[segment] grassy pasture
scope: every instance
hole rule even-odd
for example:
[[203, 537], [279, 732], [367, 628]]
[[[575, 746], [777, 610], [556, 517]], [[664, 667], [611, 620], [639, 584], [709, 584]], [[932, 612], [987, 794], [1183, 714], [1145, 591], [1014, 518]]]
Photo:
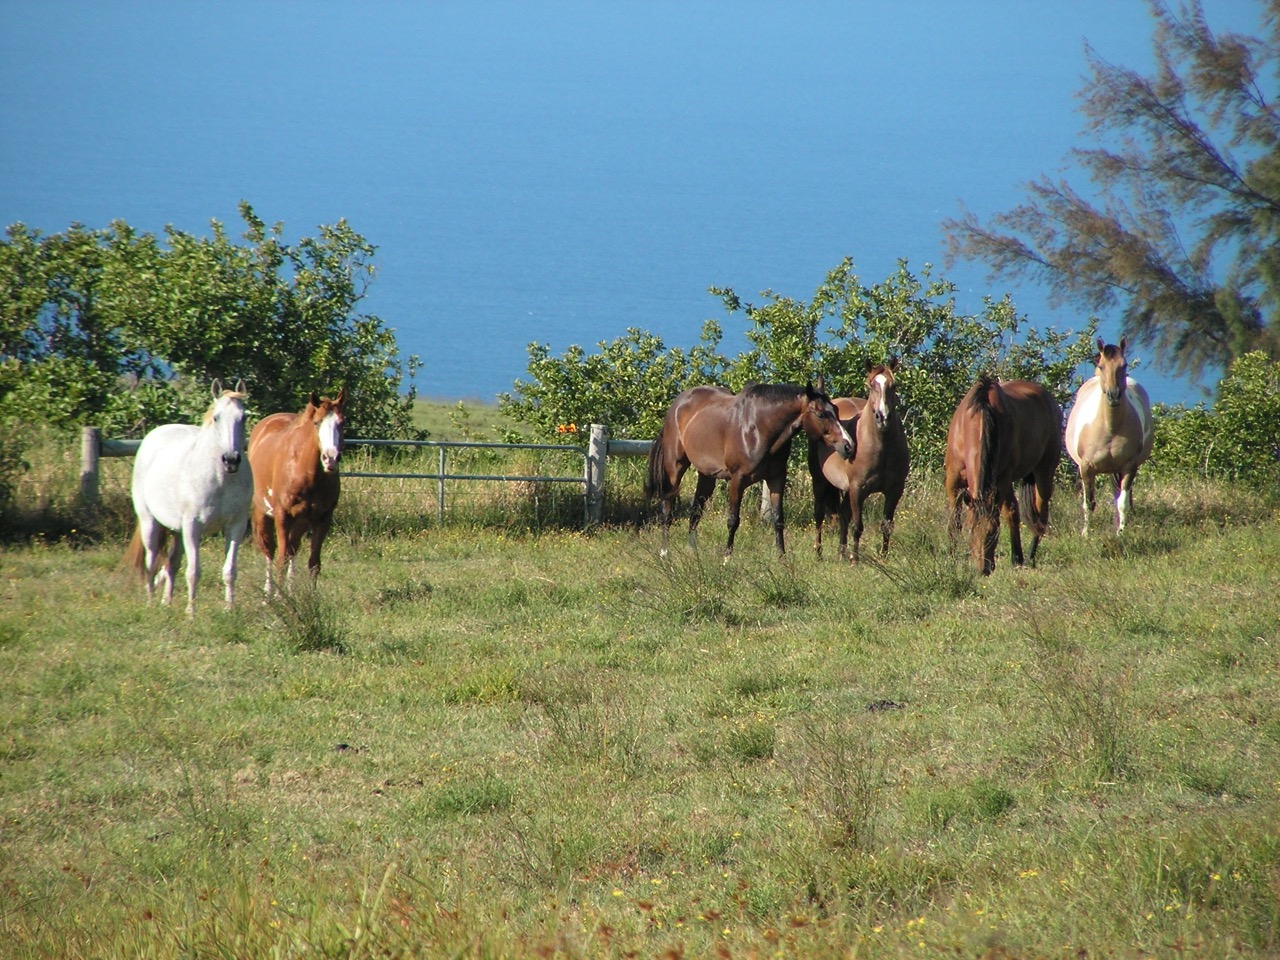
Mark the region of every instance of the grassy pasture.
[[[622, 522], [586, 534], [570, 527], [578, 508], [533, 491], [476, 492], [438, 527], [432, 494], [397, 481], [348, 481], [319, 589], [262, 605], [263, 558], [242, 553], [239, 607], [222, 611], [214, 544], [208, 544], [197, 618], [146, 604], [117, 565], [130, 522], [119, 477], [104, 477], [104, 510], [0, 550], [0, 957], [1059, 957], [1274, 956], [1280, 949], [1280, 532], [1276, 493], [1140, 477], [1130, 531], [1117, 540], [1104, 502], [1091, 540], [1080, 539], [1077, 495], [1061, 489], [1037, 570], [1010, 570], [1004, 540], [995, 576], [980, 581], [947, 547], [938, 478], [918, 477], [900, 509], [892, 556], [854, 568], [815, 557], [803, 479], [789, 497], [788, 560], [773, 559], [771, 531], [745, 521], [733, 562], [722, 565], [723, 498], [707, 512], [700, 553], [657, 558], [657, 530]], [[639, 518], [637, 466], [619, 465], [610, 517]], [[66, 464], [33, 471], [47, 505], [58, 506]]]

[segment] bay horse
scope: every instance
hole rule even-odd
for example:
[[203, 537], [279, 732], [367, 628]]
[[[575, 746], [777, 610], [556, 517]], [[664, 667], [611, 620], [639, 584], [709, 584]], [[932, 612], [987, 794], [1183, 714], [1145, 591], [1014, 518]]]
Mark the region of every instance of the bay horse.
[[[1040, 539], [1047, 530], [1055, 471], [1062, 457], [1062, 419], [1060, 405], [1042, 385], [1024, 380], [999, 381], [983, 374], [958, 404], [949, 427], [944, 460], [949, 532], [953, 540], [960, 534], [967, 512], [970, 525], [970, 547], [976, 566], [984, 576], [993, 572], [1001, 516], [1008, 525], [1013, 565], [1024, 564], [1020, 525], [1024, 514], [1033, 534], [1026, 560], [1033, 566]], [[1019, 496], [1015, 496], [1014, 485], [1019, 484]]]
[[193, 617], [200, 569], [199, 548], [202, 536], [222, 532], [227, 542], [222, 570], [226, 607], [233, 607], [238, 547], [247, 534], [253, 491], [252, 471], [245, 462], [245, 387], [241, 380], [234, 391], [223, 389], [220, 380], [213, 381], [213, 401], [203, 417], [202, 425], [161, 424], [146, 434], [137, 449], [130, 490], [138, 523], [124, 560], [143, 577], [149, 603], [154, 599], [155, 582], [166, 540], [173, 536], [164, 562], [162, 603], [171, 604], [179, 562], [184, 552], [187, 558], [188, 617]]
[[319, 577], [321, 548], [331, 526], [340, 491], [339, 463], [344, 443], [344, 404], [348, 395], [344, 386], [334, 398], [321, 397], [313, 390], [305, 407], [298, 413], [280, 412], [262, 418], [251, 431], [248, 452], [254, 478], [252, 522], [255, 541], [267, 560], [265, 591], [268, 597], [275, 594], [275, 576], [285, 576], [292, 582], [293, 562], [305, 534], [310, 536], [309, 572], [313, 583]]
[[1095, 508], [1095, 478], [1102, 473], [1112, 475], [1115, 495], [1117, 533], [1123, 533], [1132, 500], [1132, 486], [1139, 467], [1151, 456], [1154, 437], [1154, 424], [1148, 392], [1138, 382], [1127, 375], [1126, 338], [1122, 337], [1119, 345], [1107, 344], [1099, 337], [1095, 376], [1085, 381], [1076, 393], [1075, 402], [1067, 419], [1065, 440], [1068, 453], [1079, 469], [1083, 490], [1083, 536], [1088, 536], [1090, 517]]
[[[816, 555], [821, 558], [823, 525], [827, 515], [836, 514], [839, 519], [839, 556], [858, 563], [860, 538], [863, 532], [863, 505], [872, 493], [884, 495], [884, 518], [881, 525], [882, 540], [880, 554], [888, 553], [896, 508], [902, 496], [910, 464], [908, 445], [898, 409], [895, 375], [900, 361], [894, 356], [887, 364], [867, 363], [866, 398], [838, 398], [833, 400], [843, 425], [853, 438], [853, 458], [847, 458], [829, 444], [811, 437], [808, 444], [808, 461], [813, 484]], [[847, 546], [850, 522], [853, 526], [852, 557]]]
[[768, 488], [778, 556], [785, 555], [782, 502], [792, 438], [800, 431], [823, 440], [847, 458], [852, 452], [852, 442], [828, 396], [819, 388], [776, 384], [751, 384], [737, 394], [719, 386], [698, 386], [683, 391], [674, 400], [649, 451], [645, 495], [661, 499], [662, 556], [668, 553], [668, 536], [681, 479], [691, 465], [699, 474], [690, 512], [689, 545], [694, 549], [700, 517], [718, 479], [728, 480], [728, 537], [725, 549], [726, 562], [732, 553], [744, 489], [762, 480]]

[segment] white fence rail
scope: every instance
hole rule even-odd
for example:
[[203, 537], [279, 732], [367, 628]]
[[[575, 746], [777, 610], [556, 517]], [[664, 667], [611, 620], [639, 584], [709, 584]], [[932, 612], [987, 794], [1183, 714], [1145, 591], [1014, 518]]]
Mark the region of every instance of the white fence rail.
[[[413, 472], [343, 471], [343, 478], [396, 479], [417, 479], [437, 482], [437, 520], [443, 521], [445, 509], [445, 481], [479, 481], [581, 484], [583, 493], [584, 519], [588, 525], [602, 521], [607, 460], [612, 456], [647, 456], [651, 441], [618, 439], [610, 440], [605, 425], [592, 424], [587, 449], [571, 445], [491, 443], [487, 442], [348, 439], [345, 445], [376, 447], [433, 447], [438, 449], [437, 471], [431, 473]], [[579, 475], [567, 476], [456, 473], [448, 471], [448, 450], [471, 448], [571, 452], [583, 456], [583, 470]], [[80, 488], [81, 500], [94, 504], [99, 498], [100, 459], [104, 457], [134, 456], [141, 441], [101, 438], [98, 428], [86, 427], [82, 430]]]

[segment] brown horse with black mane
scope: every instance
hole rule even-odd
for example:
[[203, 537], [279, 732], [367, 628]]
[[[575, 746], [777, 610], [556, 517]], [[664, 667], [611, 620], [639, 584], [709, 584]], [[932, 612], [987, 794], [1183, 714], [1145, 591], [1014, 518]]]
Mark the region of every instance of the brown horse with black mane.
[[970, 512], [970, 545], [974, 560], [983, 576], [993, 571], [1001, 515], [1009, 528], [1013, 564], [1024, 564], [1020, 527], [1019, 497], [1015, 497], [1014, 484], [1019, 484], [1022, 510], [1032, 530], [1032, 540], [1026, 560], [1034, 565], [1039, 541], [1047, 529], [1055, 472], [1062, 455], [1062, 416], [1059, 404], [1042, 385], [1024, 380], [1000, 381], [982, 375], [958, 404], [949, 428], [945, 456], [945, 483], [951, 538], [957, 538], [964, 524], [963, 511]]
[[684, 391], [674, 400], [649, 451], [646, 496], [661, 498], [662, 556], [667, 554], [669, 529], [681, 480], [690, 465], [699, 473], [690, 513], [689, 544], [696, 548], [696, 532], [701, 515], [718, 479], [728, 480], [729, 509], [726, 560], [732, 552], [744, 489], [762, 480], [768, 486], [778, 555], [784, 555], [782, 500], [792, 439], [800, 431], [825, 441], [844, 456], [851, 455], [851, 441], [826, 393], [812, 387], [754, 384], [736, 394], [717, 386], [697, 386]]
[[293, 562], [304, 535], [310, 534], [308, 569], [313, 581], [319, 576], [321, 547], [329, 531], [340, 491], [339, 462], [343, 446], [343, 407], [347, 394], [344, 386], [334, 398], [320, 397], [313, 391], [305, 408], [299, 413], [278, 412], [261, 419], [251, 432], [248, 450], [254, 481], [252, 523], [255, 540], [267, 559], [266, 592], [270, 597], [276, 588], [272, 573], [292, 578]]
[[[837, 514], [839, 519], [839, 556], [857, 562], [863, 528], [863, 504], [872, 493], [884, 494], [881, 554], [887, 554], [897, 506], [902, 496], [910, 464], [908, 444], [897, 406], [896, 377], [900, 360], [894, 356], [887, 364], [867, 363], [866, 398], [838, 398], [833, 401], [844, 425], [854, 439], [854, 456], [848, 459], [825, 443], [813, 438], [809, 440], [808, 461], [813, 483], [816, 554], [821, 558], [823, 525], [827, 514]], [[851, 521], [853, 528], [853, 556], [849, 556], [848, 538]]]

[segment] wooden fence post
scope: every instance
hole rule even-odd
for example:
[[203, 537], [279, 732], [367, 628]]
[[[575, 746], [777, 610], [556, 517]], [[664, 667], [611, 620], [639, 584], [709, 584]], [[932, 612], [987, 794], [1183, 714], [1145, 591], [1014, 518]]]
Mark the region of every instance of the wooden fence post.
[[586, 460], [585, 495], [587, 520], [588, 524], [599, 524], [603, 517], [605, 476], [608, 450], [608, 428], [604, 425], [591, 423], [588, 452]]
[[82, 428], [80, 484], [79, 483], [80, 499], [85, 505], [97, 505], [99, 498], [99, 464], [101, 449], [99, 432], [97, 428], [87, 426]]

